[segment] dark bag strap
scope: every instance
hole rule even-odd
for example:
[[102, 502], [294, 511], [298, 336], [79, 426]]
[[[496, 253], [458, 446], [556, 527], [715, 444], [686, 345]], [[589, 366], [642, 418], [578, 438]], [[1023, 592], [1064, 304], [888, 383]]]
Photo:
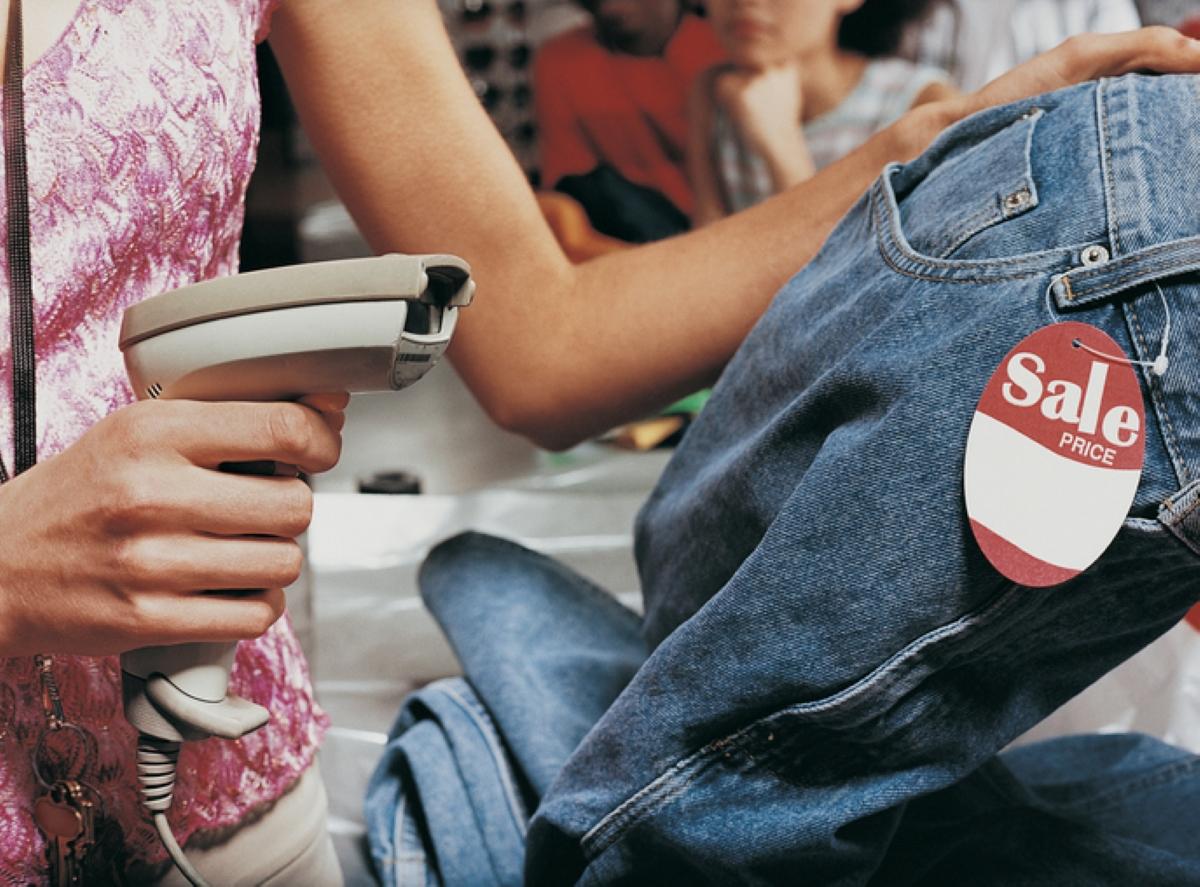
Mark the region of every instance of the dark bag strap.
[[[35, 464], [37, 455], [35, 350], [27, 167], [23, 97], [23, 36], [21, 0], [10, 0], [9, 5], [3, 88], [3, 112], [7, 215], [7, 251], [10, 294], [10, 328], [13, 369], [13, 408], [15, 473], [19, 474]], [[0, 482], [8, 480], [8, 472], [0, 458]]]

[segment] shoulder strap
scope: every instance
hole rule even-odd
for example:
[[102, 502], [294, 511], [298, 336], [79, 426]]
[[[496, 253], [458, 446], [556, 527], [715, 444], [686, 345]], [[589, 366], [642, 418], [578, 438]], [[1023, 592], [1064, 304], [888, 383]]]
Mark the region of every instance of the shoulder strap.
[[[36, 463], [36, 387], [28, 183], [23, 98], [23, 36], [21, 0], [10, 0], [4, 68], [3, 107], [7, 213], [7, 251], [10, 294], [10, 329], [13, 365], [14, 463], [15, 473], [19, 474]], [[0, 482], [8, 479], [8, 473], [0, 459]]]

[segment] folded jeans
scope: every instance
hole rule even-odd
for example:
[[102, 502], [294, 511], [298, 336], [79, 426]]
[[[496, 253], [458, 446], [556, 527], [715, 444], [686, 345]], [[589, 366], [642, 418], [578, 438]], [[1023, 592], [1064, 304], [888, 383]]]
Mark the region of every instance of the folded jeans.
[[[543, 558], [478, 536], [453, 541], [433, 554], [422, 587], [500, 735], [531, 818], [524, 852], [527, 883], [1102, 884], [1200, 884], [1200, 848], [1186, 817], [1197, 798], [1197, 759], [1143, 736], [1079, 737], [999, 754], [1011, 740], [1176, 623], [1200, 593], [1200, 78], [1132, 76], [1080, 86], [978, 115], [953, 128], [913, 164], [891, 167], [838, 226], [819, 255], [784, 287], [729, 366], [638, 519], [637, 550], [646, 604], [640, 646], [626, 617], [604, 606], [595, 589]], [[962, 462], [968, 428], [981, 392], [1009, 348], [1039, 328], [1067, 318], [1099, 326], [1135, 359], [1152, 360], [1165, 333], [1168, 309], [1172, 324], [1170, 368], [1164, 376], [1140, 375], [1146, 406], [1146, 463], [1129, 517], [1105, 555], [1081, 576], [1049, 590], [1015, 586], [991, 568], [973, 541], [962, 504]]]
[[[530, 883], [654, 881], [853, 884], [921, 881], [886, 867], [915, 800], [951, 787], [993, 760], [1010, 741], [1174, 624], [1200, 596], [1200, 179], [1200, 78], [1133, 76], [1090, 83], [977, 115], [952, 129], [912, 164], [890, 167], [834, 231], [819, 255], [783, 288], [728, 367], [638, 520], [637, 551], [646, 605], [645, 634], [655, 651], [569, 759], [533, 817], [526, 850]], [[1172, 318], [1170, 370], [1161, 377], [1139, 372], [1147, 411], [1145, 466], [1129, 518], [1105, 555], [1080, 577], [1048, 590], [1014, 586], [988, 565], [972, 538], [963, 505], [962, 472], [966, 436], [980, 394], [1007, 351], [1034, 331], [1065, 318], [1096, 325], [1139, 361], [1155, 358], [1167, 319], [1154, 284], [1161, 284]], [[1047, 883], [1200, 882], [1200, 838], [1187, 858], [1112, 833], [1107, 853], [1072, 853], [1073, 831], [1049, 829], [1036, 860]], [[927, 843], [931, 861], [952, 841]]]

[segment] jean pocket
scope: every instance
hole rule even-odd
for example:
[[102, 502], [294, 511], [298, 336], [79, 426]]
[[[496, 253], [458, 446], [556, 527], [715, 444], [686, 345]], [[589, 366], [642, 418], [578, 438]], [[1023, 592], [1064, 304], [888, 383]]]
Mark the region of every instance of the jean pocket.
[[[1029, 252], [1027, 238], [1002, 236], [1008, 224], [1037, 210], [1041, 201], [1033, 163], [1034, 137], [1046, 112], [1038, 108], [1015, 107], [993, 111], [978, 121], [968, 120], [960, 133], [953, 130], [926, 155], [907, 165], [891, 164], [876, 183], [871, 194], [873, 223], [881, 252], [894, 269], [916, 277], [986, 282], [1041, 275], [1069, 268], [1078, 262], [1078, 250], [1071, 245]], [[956, 259], [956, 255], [985, 232], [1000, 235], [989, 258]]]
[[1032, 163], [1033, 140], [1039, 121], [1046, 115], [1041, 109], [1031, 109], [997, 131], [978, 133], [968, 127], [962, 138], [968, 146], [952, 153], [926, 173], [920, 166], [905, 175], [902, 168], [894, 167], [884, 176], [896, 202], [899, 226], [912, 249], [919, 254], [938, 259], [951, 258], [959, 248], [985, 230], [1028, 213], [1040, 204]]

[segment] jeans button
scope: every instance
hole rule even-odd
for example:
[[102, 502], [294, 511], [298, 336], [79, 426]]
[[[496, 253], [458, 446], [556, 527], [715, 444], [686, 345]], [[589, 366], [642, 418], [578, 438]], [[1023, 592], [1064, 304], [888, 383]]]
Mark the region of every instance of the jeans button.
[[1108, 250], [1103, 245], [1092, 245], [1087, 247], [1082, 251], [1081, 256], [1082, 264], [1086, 267], [1090, 267], [1102, 264], [1108, 261], [1110, 257]]
[[1022, 189], [1007, 196], [1004, 200], [1005, 211], [1014, 212], [1023, 208], [1028, 205], [1032, 198], [1031, 192], [1027, 189]]

